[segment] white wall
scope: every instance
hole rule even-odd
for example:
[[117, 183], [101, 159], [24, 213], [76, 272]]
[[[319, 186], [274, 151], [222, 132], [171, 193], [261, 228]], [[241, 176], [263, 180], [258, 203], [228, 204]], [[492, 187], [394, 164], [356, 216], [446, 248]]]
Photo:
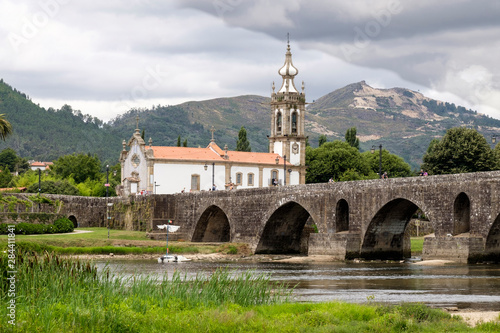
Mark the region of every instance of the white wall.
[[[206, 172], [204, 168], [205, 163], [199, 164], [182, 163], [178, 164], [174, 164], [164, 163], [166, 164], [155, 163], [154, 168], [154, 180], [157, 186], [156, 190], [156, 194], [167, 194], [178, 193], [184, 190], [189, 193], [191, 186], [191, 177], [194, 173], [200, 176], [200, 190], [204, 190], [208, 191], [212, 185], [212, 165], [208, 163]], [[225, 166], [221, 165], [215, 165], [214, 172], [215, 183], [218, 189], [224, 189], [225, 181]]]
[[[290, 150], [287, 154], [287, 158], [289, 155], [289, 162], [294, 165], [299, 165], [300, 163], [300, 151], [302, 148], [299, 142], [291, 142], [290, 146]], [[293, 153], [293, 146], [295, 143], [299, 145], [298, 153], [296, 154]]]
[[[135, 140], [131, 147], [126, 159], [124, 163], [124, 175], [122, 175], [123, 178], [127, 178], [132, 176], [132, 172], [137, 172], [139, 175], [140, 182], [139, 182], [137, 191], [139, 192], [147, 189], [148, 178], [147, 173], [147, 163], [145, 157], [136, 141]], [[134, 155], [138, 155], [140, 159], [140, 162], [138, 166], [134, 167], [131, 161]]]
[[[236, 174], [239, 172], [243, 173], [242, 174], [242, 184], [237, 186], [238, 189], [249, 188], [254, 188], [259, 187], [259, 168], [257, 167], [243, 166], [239, 166], [235, 165], [237, 166], [232, 166], [230, 173], [231, 177], [231, 181], [235, 184], [236, 184]], [[253, 186], [249, 186], [248, 183], [248, 174], [253, 172], [254, 176]]]

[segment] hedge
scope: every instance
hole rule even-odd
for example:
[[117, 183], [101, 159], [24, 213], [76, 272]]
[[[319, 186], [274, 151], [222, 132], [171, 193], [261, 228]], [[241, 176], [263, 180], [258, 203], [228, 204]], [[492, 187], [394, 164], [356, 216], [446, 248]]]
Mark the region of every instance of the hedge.
[[0, 223], [0, 234], [9, 234], [8, 227], [10, 225], [14, 225], [15, 227], [14, 233], [19, 235], [20, 234], [24, 235], [39, 234], [65, 233], [74, 231], [74, 226], [72, 222], [67, 218], [59, 218], [52, 224], [39, 224], [27, 223], [23, 222], [15, 224]]

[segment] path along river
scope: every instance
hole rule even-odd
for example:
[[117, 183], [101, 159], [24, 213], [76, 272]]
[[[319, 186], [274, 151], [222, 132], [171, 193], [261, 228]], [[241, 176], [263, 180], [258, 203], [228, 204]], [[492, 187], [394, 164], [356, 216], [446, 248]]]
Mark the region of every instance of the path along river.
[[295, 286], [294, 295], [296, 301], [319, 302], [339, 300], [355, 303], [375, 302], [380, 303], [421, 302], [434, 307], [454, 307], [486, 311], [500, 311], [500, 265], [479, 265], [451, 264], [436, 266], [428, 266], [411, 263], [364, 263], [342, 262], [314, 263], [292, 263], [276, 261], [266, 262], [232, 262], [228, 263], [195, 261], [180, 263], [159, 264], [155, 259], [129, 260], [121, 260], [116, 258], [110, 261], [96, 260], [98, 267], [102, 268], [106, 265], [120, 276], [125, 276], [133, 274], [172, 275], [175, 270], [185, 273], [189, 277], [198, 274], [209, 274], [219, 267], [226, 267], [236, 273], [252, 269], [256, 273], [270, 274], [272, 280], [288, 283]]

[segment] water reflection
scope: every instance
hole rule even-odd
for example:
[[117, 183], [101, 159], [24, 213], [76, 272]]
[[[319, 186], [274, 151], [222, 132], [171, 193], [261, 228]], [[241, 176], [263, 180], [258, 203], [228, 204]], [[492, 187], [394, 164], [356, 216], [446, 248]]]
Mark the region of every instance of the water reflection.
[[294, 294], [296, 301], [315, 302], [338, 300], [357, 303], [365, 303], [369, 301], [386, 303], [419, 302], [438, 307], [448, 307], [471, 308], [483, 310], [500, 310], [500, 265], [467, 265], [421, 266], [409, 263], [399, 264], [373, 263], [327, 263], [303, 264], [272, 262], [268, 263], [231, 263], [189, 262], [178, 264], [159, 264], [154, 260], [119, 260], [115, 259], [106, 263], [102, 261], [97, 262], [99, 269], [107, 265], [110, 269], [120, 275], [142, 274], [167, 275], [171, 277], [174, 271], [179, 271], [192, 278], [197, 274], [209, 274], [219, 267], [227, 267], [236, 274], [243, 271], [253, 270], [257, 273], [268, 273], [274, 281], [286, 282], [295, 287]]

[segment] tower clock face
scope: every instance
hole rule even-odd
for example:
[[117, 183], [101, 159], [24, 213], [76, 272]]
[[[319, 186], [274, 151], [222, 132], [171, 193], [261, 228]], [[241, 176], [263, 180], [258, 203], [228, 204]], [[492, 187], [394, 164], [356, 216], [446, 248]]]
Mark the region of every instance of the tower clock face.
[[134, 155], [132, 158], [132, 164], [135, 168], [136, 167], [140, 164], [140, 159], [138, 155]]

